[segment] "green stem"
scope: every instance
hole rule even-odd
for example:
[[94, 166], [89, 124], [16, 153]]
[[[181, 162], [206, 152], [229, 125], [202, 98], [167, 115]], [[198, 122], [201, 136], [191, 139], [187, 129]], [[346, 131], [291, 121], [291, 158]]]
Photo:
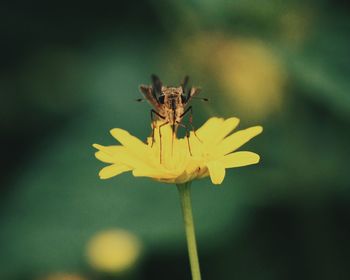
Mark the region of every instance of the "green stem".
[[188, 251], [190, 262], [192, 277], [193, 280], [201, 280], [200, 270], [197, 250], [195, 232], [192, 212], [190, 187], [191, 183], [187, 181], [187, 183], [177, 185], [180, 196], [181, 205], [182, 209], [184, 222], [187, 241]]

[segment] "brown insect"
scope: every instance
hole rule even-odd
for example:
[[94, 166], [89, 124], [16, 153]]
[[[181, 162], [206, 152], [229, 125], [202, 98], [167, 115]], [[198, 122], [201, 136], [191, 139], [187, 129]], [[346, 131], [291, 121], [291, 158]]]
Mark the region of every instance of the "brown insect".
[[[193, 131], [194, 131], [192, 123], [192, 115], [193, 111], [192, 106], [188, 106], [192, 98], [199, 94], [201, 88], [192, 87], [188, 88], [189, 77], [186, 76], [180, 86], [176, 87], [168, 86], [164, 86], [159, 78], [155, 75], [151, 75], [152, 85], [141, 85], [140, 90], [146, 100], [154, 107], [151, 109], [152, 133], [152, 138], [154, 143], [154, 133], [156, 126], [156, 120], [162, 120], [164, 121], [158, 128], [160, 140], [161, 138], [161, 127], [169, 124], [171, 126], [174, 140], [178, 127], [180, 126], [185, 128], [190, 154], [191, 152], [189, 141], [189, 129], [182, 121], [185, 115], [189, 113], [189, 123]], [[206, 97], [201, 100], [207, 101]], [[161, 146], [161, 140], [160, 143], [160, 150]]]

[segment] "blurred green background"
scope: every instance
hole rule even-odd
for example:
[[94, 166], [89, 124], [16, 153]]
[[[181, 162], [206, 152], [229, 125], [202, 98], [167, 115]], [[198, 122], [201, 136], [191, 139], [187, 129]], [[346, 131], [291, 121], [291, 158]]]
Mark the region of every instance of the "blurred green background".
[[[149, 104], [134, 102], [140, 96], [138, 84], [147, 84], [151, 73], [157, 73], [166, 84], [177, 85], [187, 73], [193, 85], [202, 87], [202, 96], [210, 99], [209, 103], [194, 101], [194, 123], [197, 128], [210, 116], [238, 116], [241, 120], [240, 128], [258, 124], [264, 125], [264, 133], [243, 147], [261, 154], [262, 158], [260, 165], [230, 170], [221, 186], [213, 186], [208, 179], [193, 182], [193, 203], [203, 279], [350, 279], [350, 179], [349, 175], [350, 71], [349, 2], [340, 0], [271, 1], [238, 0], [116, 1], [112, 3], [77, 1], [62, 1], [58, 2], [36, 1], [2, 1], [0, 5], [1, 62], [0, 67], [0, 121], [2, 153], [0, 219], [0, 279], [8, 280], [150, 279], [190, 279], [184, 231], [177, 192], [175, 186], [134, 178], [128, 173], [103, 182], [96, 174], [103, 165], [94, 158], [91, 143], [110, 144], [116, 143], [107, 131], [120, 126], [142, 139], [150, 134]], [[89, 260], [89, 243], [92, 237], [109, 229], [123, 229], [137, 237], [142, 249], [135, 261], [123, 273], [112, 273], [92, 266]]]

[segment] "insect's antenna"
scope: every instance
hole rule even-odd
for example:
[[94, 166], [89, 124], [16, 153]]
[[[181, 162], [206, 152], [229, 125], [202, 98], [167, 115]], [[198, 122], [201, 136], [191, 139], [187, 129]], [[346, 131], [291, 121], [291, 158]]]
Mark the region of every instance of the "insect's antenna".
[[208, 102], [211, 101], [207, 98], [203, 98], [194, 96], [194, 97], [191, 98], [196, 99], [204, 102]]

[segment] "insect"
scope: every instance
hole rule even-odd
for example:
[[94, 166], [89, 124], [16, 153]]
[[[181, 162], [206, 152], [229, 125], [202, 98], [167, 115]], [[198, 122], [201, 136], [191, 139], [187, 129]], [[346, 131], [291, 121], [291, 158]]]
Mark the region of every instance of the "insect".
[[[190, 154], [192, 155], [189, 142], [189, 132], [188, 128], [182, 121], [185, 115], [189, 113], [189, 123], [193, 131], [194, 131], [192, 123], [192, 115], [193, 111], [192, 106], [188, 106], [192, 98], [199, 94], [201, 88], [193, 87], [188, 87], [189, 77], [186, 75], [180, 86], [176, 87], [168, 86], [164, 86], [159, 78], [155, 75], [151, 75], [152, 85], [141, 85], [140, 90], [146, 99], [153, 107], [150, 112], [151, 113], [152, 129], [152, 146], [154, 141], [154, 133], [156, 126], [156, 120], [163, 120], [164, 122], [158, 126], [159, 136], [160, 140], [161, 138], [161, 127], [169, 124], [171, 126], [174, 140], [178, 127], [180, 126], [185, 128]], [[207, 101], [207, 99], [203, 97], [202, 101]], [[160, 141], [160, 150], [161, 146], [161, 140]]]

